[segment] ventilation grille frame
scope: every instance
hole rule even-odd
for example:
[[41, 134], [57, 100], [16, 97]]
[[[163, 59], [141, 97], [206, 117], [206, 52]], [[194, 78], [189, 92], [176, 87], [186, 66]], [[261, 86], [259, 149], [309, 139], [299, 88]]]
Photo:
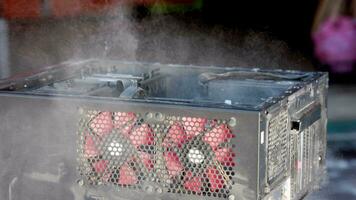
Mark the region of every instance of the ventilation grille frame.
[[[94, 176], [101, 178], [104, 176], [93, 173], [93, 161], [86, 158], [85, 153], [86, 138], [85, 134], [93, 131], [89, 124], [94, 119], [92, 113], [100, 113], [109, 112], [89, 108], [81, 109], [81, 115], [77, 130], [78, 139], [77, 143], [78, 147], [78, 172], [84, 183], [92, 187], [101, 186], [113, 187], [119, 189], [125, 189], [142, 190], [146, 191], [155, 187], [156, 193], [165, 193], [180, 194], [192, 196], [219, 198], [227, 199], [232, 191], [235, 184], [233, 180], [236, 170], [236, 157], [235, 146], [230, 140], [237, 135], [231, 131], [235, 129], [231, 125], [231, 119], [207, 119], [200, 128], [203, 129], [198, 136], [214, 135], [214, 128], [221, 126], [226, 126], [230, 130], [231, 136], [226, 142], [222, 143], [214, 151], [210, 144], [214, 144], [216, 138], [212, 138], [211, 143], [204, 140], [204, 136], [199, 138], [200, 142], [204, 141], [206, 148], [201, 150], [209, 152], [205, 155], [214, 154], [209, 157], [210, 162], [206, 164], [205, 168], [213, 166], [213, 169], [220, 172], [214, 180], [217, 182], [224, 181], [224, 185], [221, 189], [217, 183], [215, 190], [211, 190], [212, 185], [211, 178], [203, 171], [201, 176], [202, 184], [200, 192], [193, 191], [186, 189], [186, 186], [181, 185], [177, 189], [172, 182], [173, 178], [169, 178], [169, 170], [166, 169], [164, 155], [166, 150], [162, 150], [164, 141], [167, 136], [170, 129], [177, 122], [190, 126], [185, 131], [190, 131], [198, 130], [197, 124], [201, 118], [186, 116], [179, 116], [174, 114], [170, 115], [165, 115], [161, 113], [142, 113], [136, 112], [134, 113], [137, 118], [134, 126], [139, 126], [146, 123], [154, 131], [154, 139], [152, 144], [149, 149], [154, 153], [151, 159], [155, 161], [150, 172], [147, 170], [144, 163], [135, 162], [129, 163], [140, 169], [145, 169], [143, 172], [136, 173], [138, 180], [137, 184], [131, 185], [125, 185], [114, 183], [112, 180], [107, 182], [95, 179], [95, 181], [89, 179]], [[223, 164], [218, 160], [219, 154], [225, 151], [219, 151], [226, 147], [231, 150], [229, 160]], [[183, 170], [182, 174], [180, 174], [182, 181], [187, 177], [188, 172]], [[183, 148], [189, 148], [196, 143], [192, 142]], [[128, 112], [121, 112], [116, 110], [110, 113], [126, 113], [125, 117]], [[121, 130], [116, 130], [112, 134], [117, 134]], [[131, 145], [123, 145], [126, 147], [132, 149]], [[191, 168], [194, 173], [198, 169]], [[102, 158], [96, 158], [96, 163]], [[179, 154], [179, 158], [183, 163], [181, 156]], [[133, 154], [137, 154], [136, 149]]]
[[289, 151], [290, 147], [289, 140], [289, 132], [290, 134], [289, 127], [290, 127], [289, 123], [290, 121], [287, 109], [283, 109], [273, 116], [268, 120], [267, 131], [267, 167], [266, 171], [267, 175], [267, 183], [270, 185], [274, 185], [287, 176], [288, 171], [289, 167]]

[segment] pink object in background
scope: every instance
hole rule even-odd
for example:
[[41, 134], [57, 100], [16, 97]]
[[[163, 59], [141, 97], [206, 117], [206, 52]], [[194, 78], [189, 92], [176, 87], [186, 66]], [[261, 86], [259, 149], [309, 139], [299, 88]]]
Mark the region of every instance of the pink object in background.
[[331, 66], [331, 70], [335, 72], [341, 73], [345, 73], [353, 71], [353, 66], [356, 61], [356, 20], [351, 17], [341, 16], [335, 19], [330, 19], [321, 24], [318, 30], [313, 34], [313, 38], [315, 46], [315, 54], [320, 61]]

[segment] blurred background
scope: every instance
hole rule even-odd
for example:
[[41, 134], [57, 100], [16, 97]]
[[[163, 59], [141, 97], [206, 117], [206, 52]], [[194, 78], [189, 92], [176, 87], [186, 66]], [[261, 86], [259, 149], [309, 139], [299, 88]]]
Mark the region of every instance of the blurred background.
[[356, 199], [356, 44], [356, 0], [343, 0], [255, 1], [173, 0], [0, 0], [0, 77], [4, 78], [17, 73], [60, 63], [69, 60], [93, 58], [115, 59], [135, 61], [203, 65], [275, 68], [311, 71], [328, 71], [330, 76], [328, 143], [328, 169], [329, 173], [323, 189], [307, 198], [314, 199]]

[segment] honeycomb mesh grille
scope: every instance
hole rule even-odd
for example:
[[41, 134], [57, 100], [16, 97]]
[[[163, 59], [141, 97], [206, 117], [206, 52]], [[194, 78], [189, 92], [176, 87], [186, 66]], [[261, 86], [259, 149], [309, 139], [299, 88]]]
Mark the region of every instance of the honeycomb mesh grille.
[[268, 180], [270, 183], [278, 179], [281, 175], [285, 174], [288, 168], [288, 145], [289, 141], [288, 136], [288, 114], [286, 110], [281, 112], [277, 115], [270, 119], [268, 127], [268, 145], [267, 149], [268, 153], [268, 168], [267, 172]]
[[165, 192], [227, 198], [233, 185], [232, 179], [235, 169], [235, 155], [233, 151], [234, 145], [230, 142], [234, 136], [226, 120], [209, 120], [205, 118], [182, 116], [167, 116], [149, 113], [144, 114], [124, 112], [106, 112], [94, 110], [83, 111], [78, 133], [79, 171], [85, 182], [91, 185], [105, 185], [145, 190], [149, 186], [155, 186], [157, 192]]

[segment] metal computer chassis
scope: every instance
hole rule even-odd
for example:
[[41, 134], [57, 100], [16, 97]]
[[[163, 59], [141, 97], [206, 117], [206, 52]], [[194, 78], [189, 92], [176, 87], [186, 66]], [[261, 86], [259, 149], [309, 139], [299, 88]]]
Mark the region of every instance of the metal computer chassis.
[[252, 69], [182, 66], [93, 60], [69, 62], [35, 72], [15, 76], [0, 82], [0, 176], [0, 199], [37, 199], [93, 199], [97, 200], [120, 199], [213, 199], [245, 200], [266, 199], [298, 200], [318, 187], [324, 175], [326, 143], [326, 97], [328, 85], [328, 78], [326, 73]]

